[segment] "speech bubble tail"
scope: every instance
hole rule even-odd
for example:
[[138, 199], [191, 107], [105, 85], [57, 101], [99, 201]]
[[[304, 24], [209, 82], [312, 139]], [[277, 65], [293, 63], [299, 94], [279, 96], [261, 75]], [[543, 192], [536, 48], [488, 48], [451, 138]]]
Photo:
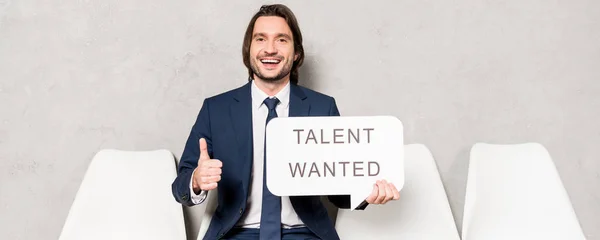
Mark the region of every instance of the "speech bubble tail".
[[354, 211], [358, 207], [365, 202], [367, 197], [369, 196], [370, 192], [366, 192], [368, 193], [361, 194], [355, 193], [356, 194], [351, 194], [351, 208], [350, 206], [351, 211]]

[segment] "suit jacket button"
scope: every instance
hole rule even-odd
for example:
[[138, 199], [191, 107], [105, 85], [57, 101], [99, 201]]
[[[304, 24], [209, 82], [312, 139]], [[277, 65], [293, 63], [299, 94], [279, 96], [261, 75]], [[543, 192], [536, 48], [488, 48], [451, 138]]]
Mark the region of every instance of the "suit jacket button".
[[239, 212], [241, 216], [243, 213], [243, 208], [240, 208]]
[[182, 198], [183, 200], [187, 200], [188, 199], [188, 195], [186, 194], [187, 195], [183, 195]]

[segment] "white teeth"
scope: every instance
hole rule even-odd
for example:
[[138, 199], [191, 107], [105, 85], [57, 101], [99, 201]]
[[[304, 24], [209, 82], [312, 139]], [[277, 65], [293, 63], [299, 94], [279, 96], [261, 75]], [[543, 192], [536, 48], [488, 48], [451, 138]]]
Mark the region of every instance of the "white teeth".
[[263, 63], [279, 63], [280, 61], [281, 60], [269, 59], [265, 59], [260, 61]]

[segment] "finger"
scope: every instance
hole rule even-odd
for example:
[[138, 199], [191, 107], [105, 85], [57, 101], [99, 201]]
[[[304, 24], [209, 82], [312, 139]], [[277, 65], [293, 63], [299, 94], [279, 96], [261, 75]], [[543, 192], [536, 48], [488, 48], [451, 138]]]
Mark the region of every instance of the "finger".
[[206, 184], [211, 183], [215, 183], [220, 181], [221, 180], [221, 176], [219, 175], [214, 176], [213, 174], [213, 176], [209, 176], [205, 177], [202, 178], [202, 182]]
[[222, 172], [221, 168], [202, 168], [200, 174], [200, 176], [205, 177], [210, 176], [221, 175], [222, 173]]
[[222, 168], [222, 162], [218, 160], [211, 159], [209, 160], [203, 160], [199, 162], [199, 167], [202, 169], [214, 169], [212, 168], [218, 169]]
[[201, 189], [205, 191], [212, 190], [216, 188], [217, 188], [218, 184], [216, 183], [209, 183], [207, 184], [201, 184]]
[[207, 172], [208, 173], [202, 173], [202, 176], [200, 177], [205, 183], [207, 178], [208, 179], [214, 177], [221, 177], [221, 174], [211, 174]]
[[372, 204], [375, 202], [378, 192], [379, 192], [377, 184], [374, 184], [372, 192], [367, 199], [366, 198], [367, 203]]
[[387, 203], [389, 201], [393, 198], [393, 194], [392, 189], [390, 185], [392, 183], [388, 183], [384, 181], [386, 188], [385, 187], [386, 191], [386, 195], [384, 200], [383, 203]]
[[390, 184], [392, 189], [393, 195], [393, 199], [395, 200], [399, 200], [400, 196], [399, 192], [393, 183], [391, 184]]
[[218, 176], [216, 175], [220, 176], [222, 174], [222, 170], [219, 168], [210, 168], [208, 171], [209, 175], [214, 176]]
[[209, 154], [208, 153], [207, 144], [205, 139], [203, 138], [201, 138], [199, 142], [200, 151], [200, 155], [199, 160], [209, 160], [210, 158]]
[[206, 169], [208, 170], [204, 171], [200, 174], [202, 178], [203, 177], [208, 177], [217, 176], [221, 176], [222, 173], [220, 169]]
[[220, 160], [212, 159], [211, 160], [203, 161], [203, 166], [206, 166], [210, 168], [221, 168], [222, 166], [222, 162]]
[[379, 191], [378, 194], [377, 198], [375, 202], [377, 204], [381, 204], [385, 197], [385, 184], [384, 184], [380, 181], [377, 182], [377, 183]]

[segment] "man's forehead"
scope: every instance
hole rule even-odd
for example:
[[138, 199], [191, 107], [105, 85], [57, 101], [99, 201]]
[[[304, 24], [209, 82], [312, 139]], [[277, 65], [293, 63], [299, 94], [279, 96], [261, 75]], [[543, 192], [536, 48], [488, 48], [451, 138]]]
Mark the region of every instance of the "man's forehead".
[[262, 16], [257, 19], [254, 25], [253, 35], [260, 34], [264, 35], [291, 34], [291, 30], [288, 25], [284, 18], [276, 16]]

